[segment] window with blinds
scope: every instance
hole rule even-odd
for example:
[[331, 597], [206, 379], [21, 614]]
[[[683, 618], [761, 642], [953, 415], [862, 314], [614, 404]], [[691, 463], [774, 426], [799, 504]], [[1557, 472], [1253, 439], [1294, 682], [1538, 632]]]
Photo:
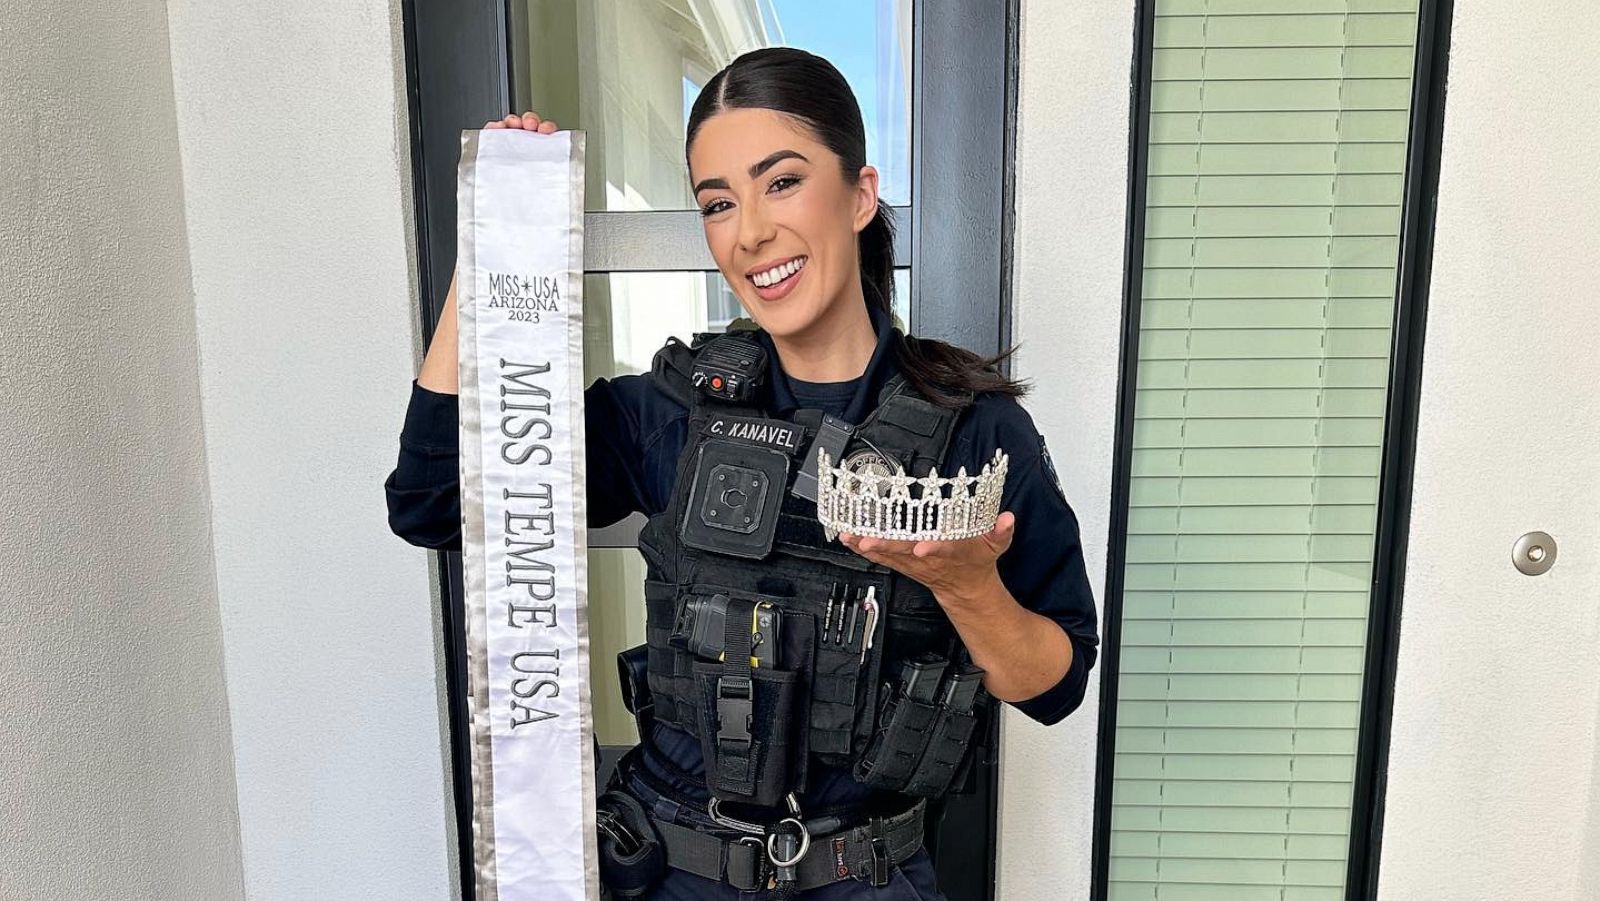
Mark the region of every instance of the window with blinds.
[[1417, 18], [1417, 0], [1155, 0], [1133, 457], [1114, 744], [1109, 898], [1113, 901], [1340, 901], [1343, 897], [1372, 568]]

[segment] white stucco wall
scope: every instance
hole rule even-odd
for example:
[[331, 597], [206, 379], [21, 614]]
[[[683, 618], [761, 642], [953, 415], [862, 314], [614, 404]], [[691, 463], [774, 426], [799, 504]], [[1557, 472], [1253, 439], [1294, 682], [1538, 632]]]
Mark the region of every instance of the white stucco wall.
[[400, 4], [391, 0], [257, 2], [173, 0], [168, 5], [199, 342], [219, 598], [226, 645], [246, 883], [256, 901], [437, 900], [451, 897], [452, 836], [436, 618], [429, 594], [428, 556], [394, 537], [387, 527], [382, 481], [395, 462], [398, 435], [417, 352], [411, 194]]
[[244, 897], [211, 538], [195, 333], [165, 15], [161, 4], [93, 2], [8, 4], [0, 18], [0, 445], [0, 556], [6, 587], [0, 623], [0, 899], [231, 901]]
[[[1014, 334], [1020, 345], [1014, 370], [1036, 384], [1025, 404], [1044, 435], [1068, 498], [1078, 516], [1088, 569], [1102, 613], [1118, 378], [1128, 170], [1127, 154], [1134, 3], [1070, 3], [1024, 0], [1022, 23], [1016, 187]], [[1047, 729], [1010, 710], [1004, 721], [999, 897], [1011, 901], [1068, 901], [1089, 898], [1100, 665], [1097, 661], [1083, 706], [1063, 722]]]
[[[1600, 15], [1592, 5], [1537, 0], [1515, 4], [1455, 4], [1410, 536], [1396, 686], [1379, 897], [1386, 900], [1531, 898], [1553, 901], [1600, 898], [1600, 799], [1595, 796], [1597, 714], [1600, 710], [1600, 564], [1600, 357], [1600, 309], [1594, 295], [1593, 264], [1600, 256], [1600, 186], [1593, 163], [1600, 69], [1594, 46]], [[1529, 578], [1512, 569], [1510, 551], [1516, 537], [1534, 528], [1550, 532], [1559, 543], [1557, 565], [1543, 577]]]

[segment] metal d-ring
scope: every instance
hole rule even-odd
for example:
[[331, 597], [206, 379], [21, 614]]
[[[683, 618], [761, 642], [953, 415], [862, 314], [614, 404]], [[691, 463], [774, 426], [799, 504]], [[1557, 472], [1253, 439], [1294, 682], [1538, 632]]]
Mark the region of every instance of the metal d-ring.
[[791, 822], [800, 832], [800, 846], [795, 856], [787, 860], [779, 860], [773, 843], [778, 836], [776, 832], [768, 833], [766, 841], [767, 856], [774, 866], [781, 868], [793, 866], [803, 859], [809, 851], [811, 836], [801, 820], [802, 812], [796, 794], [791, 791], [784, 797], [792, 816], [779, 820], [778, 826]]
[[781, 868], [795, 866], [805, 857], [809, 850], [811, 838], [803, 823], [796, 817], [787, 817], [779, 821], [779, 825], [788, 824], [793, 824], [800, 834], [800, 845], [798, 850], [792, 858], [782, 859], [778, 858], [774, 842], [780, 836], [776, 832], [768, 834], [766, 841], [767, 856], [774, 866]]

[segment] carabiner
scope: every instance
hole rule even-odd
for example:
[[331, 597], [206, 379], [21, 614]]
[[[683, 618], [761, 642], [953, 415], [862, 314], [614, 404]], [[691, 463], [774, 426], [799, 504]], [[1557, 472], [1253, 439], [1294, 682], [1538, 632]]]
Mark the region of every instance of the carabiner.
[[[720, 813], [720, 802], [718, 798], [712, 796], [707, 803], [707, 813], [714, 822], [732, 829], [758, 835], [766, 834], [768, 830], [765, 826], [725, 816]], [[785, 800], [793, 818], [800, 818], [801, 810], [797, 797], [793, 791], [786, 795]]]
[[726, 817], [719, 813], [719, 799], [713, 797], [708, 800], [707, 813], [714, 822], [729, 828], [757, 835], [765, 834], [766, 829], [761, 825]]

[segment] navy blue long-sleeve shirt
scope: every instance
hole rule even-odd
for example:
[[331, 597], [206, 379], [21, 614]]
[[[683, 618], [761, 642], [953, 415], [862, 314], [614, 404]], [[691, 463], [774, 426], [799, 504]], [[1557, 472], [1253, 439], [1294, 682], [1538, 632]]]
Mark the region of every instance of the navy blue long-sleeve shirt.
[[[1013, 543], [996, 564], [1003, 583], [1021, 605], [1057, 622], [1070, 638], [1075, 652], [1069, 670], [1057, 684], [1038, 696], [1011, 705], [1042, 724], [1056, 723], [1080, 706], [1098, 649], [1097, 615], [1083, 557], [1077, 520], [1057, 481], [1042, 439], [1029, 415], [1012, 396], [985, 391], [957, 419], [943, 473], [978, 472], [999, 447], [1010, 456], [1001, 509], [1012, 511], [1017, 520]], [[678, 459], [687, 439], [688, 410], [662, 391], [649, 374], [597, 379], [585, 392], [588, 526], [602, 528], [636, 511], [652, 516], [664, 509], [671, 493]], [[401, 434], [398, 464], [385, 483], [391, 529], [410, 543], [428, 548], [461, 549], [457, 396], [430, 391], [414, 382]], [[768, 350], [769, 372], [763, 387], [765, 408], [780, 418], [801, 406], [821, 409], [856, 424], [864, 418], [885, 382], [898, 370], [893, 351], [893, 330], [886, 314], [871, 310], [878, 343], [863, 375], [844, 383], [807, 383], [787, 377], [765, 331], [757, 334]], [[671, 757], [698, 757], [698, 744], [684, 733], [653, 738], [672, 747]]]

